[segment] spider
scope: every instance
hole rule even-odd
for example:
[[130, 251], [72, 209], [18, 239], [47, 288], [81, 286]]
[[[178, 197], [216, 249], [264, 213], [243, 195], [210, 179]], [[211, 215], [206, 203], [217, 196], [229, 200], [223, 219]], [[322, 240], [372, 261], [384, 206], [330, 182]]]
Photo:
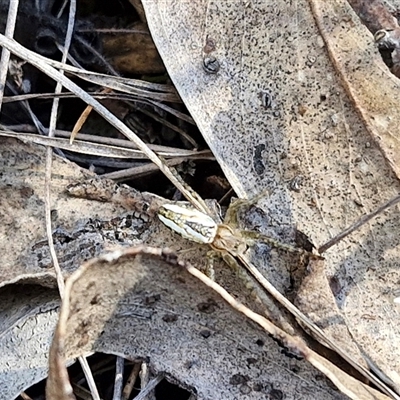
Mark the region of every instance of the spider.
[[301, 256], [316, 259], [323, 259], [318, 255], [307, 251], [281, 242], [273, 238], [254, 231], [236, 229], [233, 225], [237, 225], [236, 217], [238, 209], [244, 205], [253, 204], [259, 197], [250, 202], [246, 200], [238, 200], [229, 207], [223, 223], [218, 224], [215, 220], [208, 215], [195, 209], [175, 204], [163, 204], [158, 211], [158, 217], [165, 225], [185, 238], [194, 242], [211, 245], [212, 251], [208, 253], [208, 258], [206, 274], [214, 281], [214, 270], [212, 261], [218, 254], [233, 269], [249, 291], [254, 300], [262, 306], [266, 315], [277, 323], [288, 332], [293, 332], [293, 328], [289, 326], [279, 310], [269, 296], [255, 285], [246, 272], [239, 264], [238, 259], [255, 278], [265, 290], [288, 308], [296, 315], [297, 311], [287, 301], [265, 278], [255, 266], [247, 260], [244, 254], [248, 247], [253, 245], [258, 240], [291, 253], [299, 254]]
[[160, 207], [158, 211], [158, 217], [165, 225], [185, 238], [198, 243], [209, 244], [213, 250], [222, 253], [229, 253], [231, 256], [236, 257], [244, 253], [248, 246], [252, 246], [258, 240], [291, 253], [295, 253], [312, 258], [322, 258], [319, 256], [306, 250], [283, 243], [273, 238], [254, 231], [236, 229], [231, 225], [231, 221], [236, 221], [232, 216], [236, 214], [239, 207], [248, 202], [245, 200], [238, 200], [228, 210], [224, 223], [218, 224], [208, 215], [195, 209], [185, 207], [175, 204], [165, 204]]

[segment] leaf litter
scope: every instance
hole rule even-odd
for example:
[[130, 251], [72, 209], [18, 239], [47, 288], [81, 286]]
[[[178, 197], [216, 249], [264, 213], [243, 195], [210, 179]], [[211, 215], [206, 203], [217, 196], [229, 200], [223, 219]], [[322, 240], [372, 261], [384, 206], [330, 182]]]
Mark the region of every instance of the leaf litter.
[[[354, 221], [359, 215], [371, 210], [396, 191], [396, 180], [374, 144], [366, 140], [362, 125], [335, 79], [335, 73], [329, 68], [322, 40], [313, 30], [313, 26], [305, 23], [310, 14], [306, 3], [300, 2], [294, 20], [297, 24], [293, 34], [280, 39], [276, 28], [271, 30], [276, 36], [268, 36], [269, 43], [275, 43], [283, 54], [297, 51], [297, 64], [292, 71], [279, 66], [272, 56], [272, 69], [259, 58], [248, 63], [242, 62], [251, 52], [243, 52], [243, 44], [255, 44], [247, 39], [255, 36], [252, 31], [263, 19], [262, 13], [249, 13], [249, 9], [243, 11], [246, 17], [257, 15], [259, 20], [243, 26], [237, 16], [232, 25], [221, 19], [212, 3], [207, 10], [206, 29], [199, 35], [192, 35], [190, 39], [202, 44], [205, 32], [211, 29], [217, 51], [221, 50], [221, 42], [225, 45], [227, 53], [218, 56], [219, 67], [216, 72], [218, 83], [225, 83], [221, 76], [228, 69], [225, 79], [237, 68], [238, 63], [228, 64], [230, 50], [241, 50], [240, 56], [232, 59], [240, 60], [245, 67], [249, 63], [255, 72], [264, 71], [264, 81], [277, 86], [254, 90], [255, 77], [246, 78], [240, 69], [239, 89], [231, 79], [232, 88], [223, 84], [216, 88], [229, 96], [210, 100], [207, 96], [215, 93], [205, 90], [206, 95], [202, 98], [182, 96], [190, 109], [203, 106], [203, 116], [197, 110], [191, 110], [195, 119], [204, 129], [204, 133], [238, 194], [247, 197], [260, 188], [268, 187], [271, 195], [263, 209], [273, 216], [272, 225], [290, 225], [294, 222], [299, 230], [305, 232], [317, 246]], [[352, 292], [357, 288], [358, 305], [361, 312], [368, 309], [375, 316], [387, 315], [387, 308], [379, 312], [380, 303], [372, 301], [369, 308], [360, 305], [368, 294], [374, 299], [390, 299], [393, 291], [384, 290], [390, 265], [382, 255], [381, 241], [385, 243], [384, 249], [392, 258], [395, 267], [395, 242], [387, 230], [390, 225], [396, 226], [396, 212], [392, 210], [382, 220], [378, 219], [327, 254], [326, 273], [331, 282], [331, 288], [335, 284], [335, 300], [355, 340], [370, 356], [375, 347], [370, 344], [370, 336], [374, 337], [376, 349], [383, 350], [381, 334], [388, 331], [383, 320], [381, 329], [371, 328], [371, 320], [368, 316], [368, 326], [356, 323], [366, 314], [354, 315]], [[264, 108], [268, 127], [263, 131], [264, 121], [249, 117], [250, 113], [245, 113], [247, 103], [241, 102], [239, 118], [230, 116], [230, 111], [238, 107], [226, 107], [229, 101], [235, 101], [237, 94], [244, 95], [243, 87], [249, 88], [252, 96], [248, 102], [250, 109]], [[229, 28], [242, 28], [243, 36], [238, 46], [217, 39], [224, 32], [218, 28], [218, 23]], [[374, 361], [397, 383], [398, 372], [389, 368], [395, 352], [391, 354], [385, 353], [382, 361], [373, 353]], [[379, 134], [378, 142], [392, 168], [396, 168], [394, 148], [395, 142], [382, 141]], [[372, 120], [370, 130], [373, 134], [383, 126], [383, 136], [392, 139], [386, 132], [392, 118], [381, 120], [379, 115]], [[347, 11], [341, 22], [351, 27], [357, 26], [358, 21], [347, 16], [352, 14], [344, 3], [336, 2]], [[375, 281], [377, 267], [370, 266], [373, 259], [385, 262], [384, 269]], [[311, 45], [303, 55], [299, 54], [303, 37], [309, 37]], [[179, 90], [184, 92], [175, 71], [171, 66], [171, 74]], [[297, 73], [297, 79], [280, 82], [278, 78]], [[244, 6], [260, 12], [263, 8], [256, 2]], [[195, 90], [196, 85], [189, 79], [208, 72], [203, 67], [202, 74], [185, 76]], [[275, 8], [276, 17], [292, 15]], [[267, 132], [272, 138], [272, 147], [261, 134]], [[204, 89], [213, 82], [207, 74]], [[310, 30], [299, 35], [302, 24]], [[227, 136], [222, 129], [222, 122], [227, 123]], [[302, 63], [310, 68], [311, 72], [304, 68], [296, 70]], [[241, 151], [235, 151], [236, 147], [250, 152], [247, 156]], [[361, 246], [363, 252], [356, 253], [355, 246]], [[157, 43], [167, 65], [162, 46]], [[292, 91], [290, 98], [285, 92], [289, 87]], [[269, 164], [280, 167], [278, 171], [271, 168]], [[193, 20], [191, 29], [199, 27]], [[218, 100], [224, 100], [222, 111]], [[246, 134], [246, 129], [252, 129], [252, 135]], [[187, 62], [186, 69], [196, 63]], [[199, 74], [198, 63], [193, 70]], [[250, 176], [248, 170], [254, 170], [255, 174]], [[361, 112], [364, 123], [367, 115]], [[210, 136], [210, 125], [215, 132]], [[275, 24], [284, 26], [275, 18]], [[382, 304], [393, 306], [391, 301]], [[313, 11], [318, 19], [318, 9]], [[226, 155], [225, 150], [236, 157]], [[247, 174], [239, 173], [247, 168]], [[228, 4], [227, 17], [231, 11]], [[176, 10], [170, 6], [171, 14]], [[322, 72], [324, 80], [317, 74]], [[330, 41], [324, 36], [325, 44]], [[190, 61], [199, 60], [194, 56]], [[308, 93], [305, 97], [301, 89]], [[311, 130], [312, 138], [307, 137]], [[247, 137], [252, 141], [246, 144]], [[327, 79], [331, 86], [325, 84]]]

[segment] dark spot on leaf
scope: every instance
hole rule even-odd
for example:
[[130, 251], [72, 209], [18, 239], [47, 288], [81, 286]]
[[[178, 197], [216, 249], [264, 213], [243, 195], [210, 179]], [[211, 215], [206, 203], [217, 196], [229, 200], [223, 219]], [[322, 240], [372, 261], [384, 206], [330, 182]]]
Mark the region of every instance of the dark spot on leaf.
[[273, 389], [272, 389], [269, 394], [269, 399], [272, 400], [282, 400], [284, 399], [284, 395], [282, 391], [281, 390]]
[[99, 301], [99, 295], [97, 294], [91, 299], [90, 304], [93, 305], [97, 304]]
[[211, 314], [211, 313], [215, 312], [217, 306], [215, 302], [211, 299], [210, 298], [207, 302], [199, 303], [198, 306], [197, 305], [199, 311], [207, 314]]
[[160, 294], [156, 294], [154, 295], [150, 295], [146, 296], [144, 301], [145, 305], [152, 305], [161, 299], [161, 295]]
[[254, 147], [253, 164], [255, 172], [259, 175], [262, 175], [265, 171], [265, 167], [264, 163], [262, 159], [262, 154], [266, 147], [265, 144], [260, 144]]
[[168, 323], [175, 322], [178, 320], [178, 316], [174, 314], [165, 314], [162, 318], [163, 321]]
[[240, 374], [236, 374], [231, 377], [229, 383], [235, 386], [247, 383], [249, 381], [249, 377]]
[[250, 357], [246, 359], [248, 365], [251, 365], [257, 363], [257, 359], [252, 357]]
[[205, 338], [207, 338], [211, 336], [211, 331], [206, 329], [205, 329], [201, 331], [200, 330], [200, 335]]

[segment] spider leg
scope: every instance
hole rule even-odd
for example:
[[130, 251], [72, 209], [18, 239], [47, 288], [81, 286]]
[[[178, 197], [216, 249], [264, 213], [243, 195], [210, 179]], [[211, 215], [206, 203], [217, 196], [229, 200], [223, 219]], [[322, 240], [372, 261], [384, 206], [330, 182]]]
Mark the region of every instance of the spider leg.
[[250, 199], [235, 199], [230, 205], [227, 211], [224, 219], [224, 223], [231, 226], [236, 227], [238, 226], [237, 215], [240, 208], [245, 207], [249, 207], [257, 203], [261, 199], [268, 196], [269, 192], [265, 189], [255, 196]]
[[322, 257], [318, 255], [301, 248], [288, 244], [279, 241], [279, 240], [255, 231], [245, 230], [241, 230], [240, 232], [245, 241], [248, 246], [252, 246], [258, 241], [268, 244], [273, 247], [283, 250], [289, 253], [297, 254], [302, 256], [306, 256], [313, 259], [322, 259]]
[[215, 276], [214, 261], [220, 259], [221, 259], [222, 256], [220, 252], [215, 250], [211, 250], [207, 252], [207, 261], [205, 273], [211, 280], [215, 281]]
[[282, 311], [278, 307], [274, 301], [251, 277], [247, 272], [247, 270], [241, 266], [234, 256], [227, 252], [221, 252], [220, 254], [227, 265], [231, 267], [240, 280], [242, 281], [253, 300], [261, 307], [265, 316], [290, 334], [294, 334], [293, 327], [288, 323], [286, 318], [282, 315]]

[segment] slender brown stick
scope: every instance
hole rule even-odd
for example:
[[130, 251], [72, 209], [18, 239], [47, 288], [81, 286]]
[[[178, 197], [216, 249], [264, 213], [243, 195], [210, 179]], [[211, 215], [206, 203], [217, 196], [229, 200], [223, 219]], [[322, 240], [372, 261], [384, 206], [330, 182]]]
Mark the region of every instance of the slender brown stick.
[[399, 194], [393, 198], [379, 207], [375, 210], [369, 214], [367, 214], [362, 217], [355, 223], [327, 242], [323, 245], [319, 247], [318, 251], [320, 255], [321, 254], [350, 234], [354, 231], [358, 229], [367, 222], [388, 208], [400, 202], [400, 194]]

